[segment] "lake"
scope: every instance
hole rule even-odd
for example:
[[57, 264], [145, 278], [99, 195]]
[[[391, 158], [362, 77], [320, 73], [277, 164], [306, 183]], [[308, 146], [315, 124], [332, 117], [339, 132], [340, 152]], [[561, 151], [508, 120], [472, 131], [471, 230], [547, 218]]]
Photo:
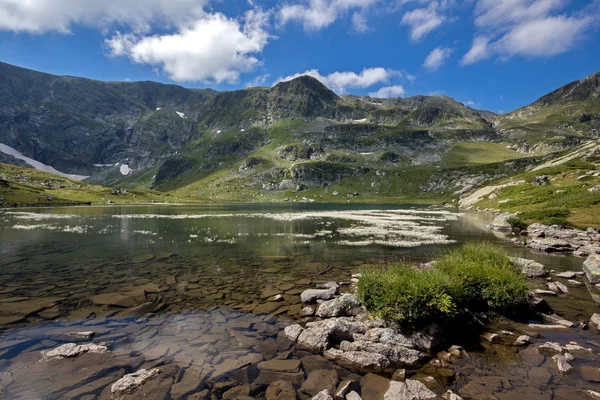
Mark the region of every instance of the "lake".
[[[150, 205], [0, 210], [0, 389], [6, 398], [110, 398], [109, 386], [125, 373], [160, 366], [165, 371], [155, 383], [150, 398], [185, 398], [204, 389], [202, 382], [207, 380], [217, 398], [232, 387], [231, 381], [249, 386], [253, 397], [264, 398], [268, 382], [256, 372], [257, 362], [270, 359], [305, 359], [316, 355], [294, 348], [282, 337], [281, 330], [295, 320], [304, 318], [299, 294], [304, 290], [328, 281], [346, 282], [364, 266], [379, 266], [401, 261], [418, 263], [434, 259], [436, 254], [471, 240], [485, 240], [504, 246], [512, 255], [534, 259], [557, 271], [581, 270], [581, 258], [539, 254], [510, 243], [505, 235], [487, 230], [491, 215], [424, 206], [336, 205], [311, 204], [258, 205]], [[415, 373], [434, 377], [442, 389], [468, 386], [482, 394], [492, 386], [498, 398], [561, 398], [563, 393], [599, 388], [576, 373], [563, 377], [556, 373], [549, 356], [533, 361], [509, 346], [461, 343], [471, 354], [464, 364], [465, 372], [454, 380], [444, 379], [440, 372], [427, 369]], [[547, 299], [558, 314], [574, 322], [587, 321], [598, 308], [586, 286], [569, 287], [569, 295]], [[67, 360], [40, 361], [42, 352], [68, 342], [90, 342], [67, 334], [76, 331], [95, 331], [94, 343], [106, 342], [111, 352], [85, 355]], [[543, 332], [539, 341], [575, 341], [599, 351], [594, 332], [573, 329], [562, 332]], [[519, 330], [521, 326], [500, 320], [497, 329]], [[337, 366], [339, 381], [357, 373]], [[543, 279], [531, 283], [532, 288], [545, 288]], [[588, 355], [575, 364], [595, 361], [594, 357]], [[300, 379], [297, 373], [290, 373], [289, 380]], [[303, 360], [304, 374], [310, 369]], [[272, 296], [283, 295], [276, 302]]]

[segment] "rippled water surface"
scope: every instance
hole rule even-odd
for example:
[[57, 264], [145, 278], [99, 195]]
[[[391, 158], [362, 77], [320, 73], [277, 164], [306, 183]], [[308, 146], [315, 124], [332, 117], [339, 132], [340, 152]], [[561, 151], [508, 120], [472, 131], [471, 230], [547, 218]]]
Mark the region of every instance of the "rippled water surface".
[[[382, 265], [402, 260], [418, 262], [431, 260], [438, 252], [471, 240], [486, 240], [501, 244], [514, 255], [533, 258], [558, 271], [581, 269], [581, 258], [537, 254], [510, 244], [503, 234], [492, 233], [484, 227], [491, 217], [483, 214], [459, 213], [452, 209], [395, 206], [290, 204], [276, 205], [129, 206], [7, 210], [0, 213], [0, 351], [0, 388], [6, 398], [93, 398], [106, 396], [106, 388], [124, 373], [161, 364], [166, 371], [154, 391], [155, 398], [182, 398], [201, 389], [202, 380], [227, 381], [239, 361], [252, 364], [271, 358], [300, 358], [312, 355], [292, 349], [279, 332], [291, 320], [301, 318], [300, 292], [328, 280], [346, 281], [364, 265]], [[473, 363], [482, 376], [500, 376], [514, 383], [497, 390], [528, 398], [553, 398], [517, 390], [516, 380], [528, 387], [527, 368], [519, 381], [510, 363], [524, 368], [518, 354], [510, 348], [508, 356], [498, 356], [499, 349], [481, 348], [473, 353]], [[110, 354], [87, 354], [65, 363], [63, 359], [40, 363], [40, 351], [74, 340], [67, 335], [68, 331], [95, 330], [95, 341], [110, 342]], [[587, 320], [598, 308], [586, 286], [570, 288], [569, 296], [549, 300], [557, 312], [574, 321]], [[536, 373], [552, 375], [542, 386], [554, 385], [555, 392], [565, 385], [581, 389], [590, 385], [577, 376], [564, 378], [554, 375], [550, 361], [545, 359], [534, 367], [545, 369]], [[590, 332], [546, 333], [554, 341], [585, 340], [588, 346], [595, 346]], [[254, 385], [252, 395], [264, 396], [264, 389], [250, 370], [236, 381]], [[339, 367], [339, 380], [354, 373]], [[283, 296], [282, 301], [271, 301], [277, 293]], [[542, 289], [544, 281], [531, 283]]]

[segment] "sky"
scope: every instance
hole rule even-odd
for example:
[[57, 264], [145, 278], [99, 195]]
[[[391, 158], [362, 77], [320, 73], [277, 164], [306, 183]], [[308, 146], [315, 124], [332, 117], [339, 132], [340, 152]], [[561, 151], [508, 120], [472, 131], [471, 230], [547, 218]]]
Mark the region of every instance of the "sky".
[[224, 0], [0, 0], [0, 61], [53, 74], [79, 76], [98, 80], [127, 81], [150, 80], [190, 87], [230, 90], [253, 86], [270, 86], [303, 74], [313, 75], [339, 94], [369, 95], [375, 97], [407, 97], [415, 95], [447, 95], [472, 107], [503, 113], [527, 105], [539, 97], [567, 83], [600, 71], [600, 0]]

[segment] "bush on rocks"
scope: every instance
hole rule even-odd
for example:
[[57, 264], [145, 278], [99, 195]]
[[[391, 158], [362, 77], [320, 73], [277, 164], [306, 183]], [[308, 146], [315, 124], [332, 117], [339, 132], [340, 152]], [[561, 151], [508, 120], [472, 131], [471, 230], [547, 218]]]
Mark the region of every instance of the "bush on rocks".
[[382, 318], [415, 328], [425, 325], [434, 321], [447, 320], [455, 316], [459, 308], [466, 307], [472, 310], [486, 310], [490, 309], [501, 312], [513, 312], [527, 303], [527, 287], [525, 279], [519, 268], [512, 263], [503, 248], [486, 243], [473, 243], [449, 252], [438, 259], [434, 267], [421, 268], [399, 265], [382, 269], [366, 269], [362, 271], [358, 286], [359, 296], [369, 311]]

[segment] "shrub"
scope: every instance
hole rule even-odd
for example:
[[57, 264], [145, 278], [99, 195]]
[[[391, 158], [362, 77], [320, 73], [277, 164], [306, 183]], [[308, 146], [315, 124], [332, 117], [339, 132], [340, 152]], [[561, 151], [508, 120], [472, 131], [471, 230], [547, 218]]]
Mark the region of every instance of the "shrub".
[[525, 304], [527, 288], [525, 279], [519, 268], [512, 264], [507, 254], [502, 248], [487, 243], [465, 244], [460, 248], [444, 254], [437, 262], [434, 269], [425, 269], [401, 265], [380, 269], [364, 269], [358, 284], [359, 296], [369, 311], [382, 318], [411, 327], [417, 327], [435, 321], [442, 322], [456, 315], [458, 308], [467, 307], [473, 310], [492, 310], [510, 313], [517, 310]]
[[363, 271], [358, 284], [359, 294], [364, 304], [376, 315], [384, 319], [411, 326], [415, 324], [453, 316], [456, 311], [456, 306], [449, 292], [448, 281], [443, 273], [434, 269], [416, 270], [407, 266], [400, 265], [383, 269], [373, 269]]

